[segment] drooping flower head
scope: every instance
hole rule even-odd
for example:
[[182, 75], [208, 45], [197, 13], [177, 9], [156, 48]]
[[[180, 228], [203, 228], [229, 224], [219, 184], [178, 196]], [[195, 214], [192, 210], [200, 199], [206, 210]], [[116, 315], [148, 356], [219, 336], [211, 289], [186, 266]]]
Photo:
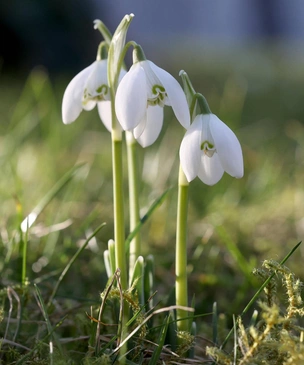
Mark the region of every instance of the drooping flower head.
[[187, 179], [190, 183], [197, 175], [206, 185], [214, 185], [221, 179], [225, 171], [232, 176], [240, 179], [244, 174], [242, 150], [239, 142], [236, 136], [232, 130], [215, 115], [210, 112], [206, 114], [198, 114], [183, 138], [180, 148], [180, 162]]
[[[99, 48], [96, 61], [76, 75], [68, 85], [63, 96], [62, 109], [62, 118], [64, 124], [69, 124], [75, 121], [83, 110], [87, 111], [91, 110], [97, 105], [100, 117], [108, 130], [111, 130], [111, 100], [107, 74], [108, 64], [106, 50], [106, 46], [104, 42], [102, 42]], [[121, 78], [126, 73], [123, 69], [121, 72]]]
[[134, 49], [133, 54], [133, 64], [129, 71], [122, 79], [118, 87], [115, 102], [115, 108], [117, 117], [124, 130], [133, 130], [134, 136], [143, 147], [150, 145], [156, 140], [161, 130], [163, 122], [163, 107], [166, 105], [171, 106], [178, 120], [184, 128], [188, 128], [190, 124], [190, 116], [185, 95], [179, 83], [167, 72], [146, 59], [140, 46], [136, 45]]

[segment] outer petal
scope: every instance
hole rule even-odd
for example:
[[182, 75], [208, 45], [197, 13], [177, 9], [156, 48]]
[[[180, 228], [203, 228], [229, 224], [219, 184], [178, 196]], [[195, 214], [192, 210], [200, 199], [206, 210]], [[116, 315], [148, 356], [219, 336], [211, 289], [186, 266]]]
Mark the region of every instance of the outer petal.
[[192, 124], [189, 128], [184, 137], [181, 144], [179, 153], [180, 157], [180, 163], [188, 181], [192, 181], [198, 174], [199, 169], [201, 161], [201, 151], [200, 146], [201, 142], [201, 138], [202, 120], [201, 115], [198, 115], [195, 119]]
[[[101, 120], [109, 132], [113, 131], [112, 130], [112, 118], [111, 105], [111, 101], [109, 100], [102, 101], [97, 103], [97, 105], [99, 116]], [[126, 73], [126, 71], [125, 70], [121, 70], [119, 79], [119, 83], [123, 77]]]
[[138, 63], [133, 65], [129, 71], [122, 79], [118, 87], [116, 95], [115, 104], [115, 109], [117, 117], [120, 123], [124, 130], [131, 130], [135, 128], [140, 122], [144, 116], [146, 112], [147, 104], [147, 99], [146, 84], [145, 73]]
[[136, 138], [134, 133], [134, 136], [142, 147], [146, 147], [151, 145], [155, 142], [159, 135], [161, 131], [163, 123], [163, 108], [157, 105], [155, 106], [148, 106], [147, 108], [146, 119], [146, 125], [143, 131], [140, 136]]
[[215, 143], [216, 150], [223, 168], [227, 173], [234, 177], [239, 178], [243, 176], [244, 172], [242, 150], [240, 144], [236, 136], [229, 127], [213, 114], [211, 114], [210, 125], [210, 130]]
[[62, 118], [64, 124], [69, 124], [76, 120], [82, 110], [82, 98], [84, 90], [84, 86], [86, 82], [88, 76], [94, 67], [96, 60], [95, 62], [83, 70], [74, 77], [68, 85], [66, 89], [63, 97], [62, 108]]
[[174, 77], [170, 74], [157, 66], [152, 62], [148, 61], [151, 68], [159, 79], [164, 87], [166, 91], [169, 100], [176, 117], [182, 126], [186, 129], [188, 129], [190, 125], [190, 115], [186, 97], [180, 85]]
[[222, 167], [217, 153], [214, 153], [212, 157], [209, 157], [201, 151], [201, 164], [199, 168], [198, 175], [198, 176], [205, 184], [209, 185], [213, 185], [217, 183], [222, 177], [224, 172], [224, 170]]
[[[146, 129], [147, 119], [147, 112], [140, 122], [134, 129], [133, 131], [133, 135], [135, 139], [138, 139], [144, 131], [145, 127]], [[147, 107], [147, 109], [146, 112], [148, 109]]]
[[97, 105], [99, 116], [101, 120], [109, 132], [111, 132], [112, 128], [112, 120], [111, 105], [111, 101], [105, 100], [107, 101], [102, 101], [97, 103]]
[[100, 90], [97, 90], [103, 85], [105, 85], [108, 91], [107, 93], [103, 93], [107, 101], [110, 97], [107, 77], [107, 60], [99, 60], [94, 63], [94, 66], [91, 72], [86, 81], [85, 87], [86, 87], [89, 94], [93, 97], [100, 95]]

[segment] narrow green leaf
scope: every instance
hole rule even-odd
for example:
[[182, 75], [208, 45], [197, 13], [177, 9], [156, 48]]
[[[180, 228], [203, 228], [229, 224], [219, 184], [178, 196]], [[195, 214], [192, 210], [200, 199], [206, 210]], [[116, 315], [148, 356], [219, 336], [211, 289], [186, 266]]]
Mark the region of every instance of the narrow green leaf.
[[162, 328], [157, 342], [158, 344], [158, 345], [154, 351], [152, 356], [149, 362], [149, 365], [156, 365], [160, 357], [165, 341], [168, 328], [170, 320], [170, 315], [168, 315], [165, 320], [165, 322]]
[[169, 188], [157, 199], [153, 202], [148, 211], [141, 219], [140, 221], [133, 231], [131, 232], [130, 233], [126, 239], [125, 244], [126, 253], [130, 252], [129, 251], [130, 243], [132, 240], [140, 230], [143, 225], [148, 219], [152, 214], [156, 208], [162, 204], [171, 188]]
[[33, 224], [44, 209], [75, 175], [76, 173], [84, 164], [77, 164], [70, 169], [67, 173], [63, 175], [61, 179], [57, 181], [57, 182], [41, 200], [38, 204], [32, 211], [23, 221], [21, 224], [21, 228], [23, 232], [26, 232]]
[[251, 271], [252, 268], [250, 268], [246, 259], [235, 243], [224, 228], [223, 226], [216, 226], [216, 231], [224, 242], [229, 252], [236, 262], [248, 281], [251, 282], [253, 281], [253, 277]]
[[50, 297], [48, 302], [48, 306], [50, 305], [57, 292], [60, 285], [66, 274], [78, 257], [86, 247], [91, 239], [107, 224], [103, 223], [101, 225], [97, 227], [93, 233], [88, 237], [84, 243], [77, 251], [66, 266], [64, 270], [62, 272], [56, 284]]
[[149, 304], [148, 305], [148, 309], [152, 309], [153, 305], [153, 301], [151, 297], [152, 296], [154, 292], [153, 287], [154, 289], [154, 256], [152, 255], [148, 255], [145, 260], [144, 277], [144, 302]]
[[213, 343], [216, 344], [217, 344], [218, 334], [218, 319], [217, 306], [217, 302], [214, 302], [213, 305], [212, 319], [213, 339]]
[[[196, 338], [197, 332], [197, 327], [196, 322], [192, 321], [191, 329], [190, 330], [190, 334]], [[193, 359], [194, 359], [195, 355], [195, 346], [193, 346], [189, 349], [188, 354], [188, 358]]]
[[53, 330], [47, 311], [46, 307], [39, 288], [38, 288], [37, 284], [33, 284], [36, 291], [37, 296], [41, 311], [45, 320], [47, 327], [48, 333], [50, 337], [49, 345], [50, 351], [49, 353], [50, 357], [50, 365], [53, 365], [53, 357], [54, 353], [53, 344], [53, 340], [55, 341], [57, 349], [59, 350], [61, 356], [63, 356], [63, 355], [60, 343], [57, 340], [55, 336], [53, 336]]
[[134, 267], [133, 273], [131, 281], [131, 287], [135, 282], [135, 287], [137, 291], [140, 305], [143, 306], [145, 305], [144, 288], [144, 258], [141, 256], [139, 256], [136, 261]]

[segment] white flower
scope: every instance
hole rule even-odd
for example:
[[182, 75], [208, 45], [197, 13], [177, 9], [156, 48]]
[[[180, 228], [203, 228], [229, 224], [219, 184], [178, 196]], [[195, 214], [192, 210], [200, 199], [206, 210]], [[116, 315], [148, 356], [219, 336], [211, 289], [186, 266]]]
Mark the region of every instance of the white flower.
[[185, 95], [180, 85], [169, 73], [158, 67], [152, 61], [144, 60], [133, 64], [129, 71], [122, 79], [118, 87], [115, 102], [115, 108], [117, 117], [124, 130], [133, 130], [134, 136], [144, 148], [145, 147], [152, 144], [157, 138], [161, 130], [163, 122], [163, 107], [167, 105], [171, 106], [178, 120], [184, 128], [188, 128], [190, 124], [190, 118], [189, 111]]
[[[112, 126], [110, 94], [107, 76], [107, 62], [106, 58], [101, 60], [97, 60], [74, 77], [66, 88], [63, 98], [62, 107], [62, 118], [64, 124], [69, 124], [75, 121], [83, 110], [92, 110], [97, 103], [99, 115], [108, 130], [111, 131]], [[122, 70], [120, 75], [123, 76], [126, 72]]]
[[237, 138], [230, 128], [225, 124], [214, 114], [198, 114], [183, 138], [180, 149], [180, 162], [187, 179], [190, 183], [197, 175], [206, 185], [213, 185], [219, 181], [223, 175], [224, 171], [234, 177], [239, 178], [243, 177], [243, 159], [241, 147]]

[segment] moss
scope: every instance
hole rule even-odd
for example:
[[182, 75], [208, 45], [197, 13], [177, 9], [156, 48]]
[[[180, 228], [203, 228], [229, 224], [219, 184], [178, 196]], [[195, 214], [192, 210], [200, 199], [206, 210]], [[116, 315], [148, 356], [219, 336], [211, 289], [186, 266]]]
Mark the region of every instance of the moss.
[[[237, 324], [237, 336], [233, 350], [229, 354], [217, 347], [207, 347], [206, 352], [217, 364], [222, 365], [232, 364], [243, 365], [256, 365], [263, 364], [272, 365], [303, 364], [304, 356], [304, 328], [299, 325], [299, 320], [304, 314], [303, 302], [301, 295], [301, 290], [303, 284], [287, 267], [283, 266], [272, 260], [268, 260], [263, 263], [263, 269], [255, 270], [255, 274], [264, 280], [268, 277], [275, 271], [277, 275], [274, 278], [264, 290], [266, 300], [259, 302], [260, 311], [259, 320], [255, 325], [250, 325], [246, 327], [242, 319], [238, 317]], [[287, 297], [286, 303], [281, 302], [277, 293], [278, 281], [281, 281]]]

